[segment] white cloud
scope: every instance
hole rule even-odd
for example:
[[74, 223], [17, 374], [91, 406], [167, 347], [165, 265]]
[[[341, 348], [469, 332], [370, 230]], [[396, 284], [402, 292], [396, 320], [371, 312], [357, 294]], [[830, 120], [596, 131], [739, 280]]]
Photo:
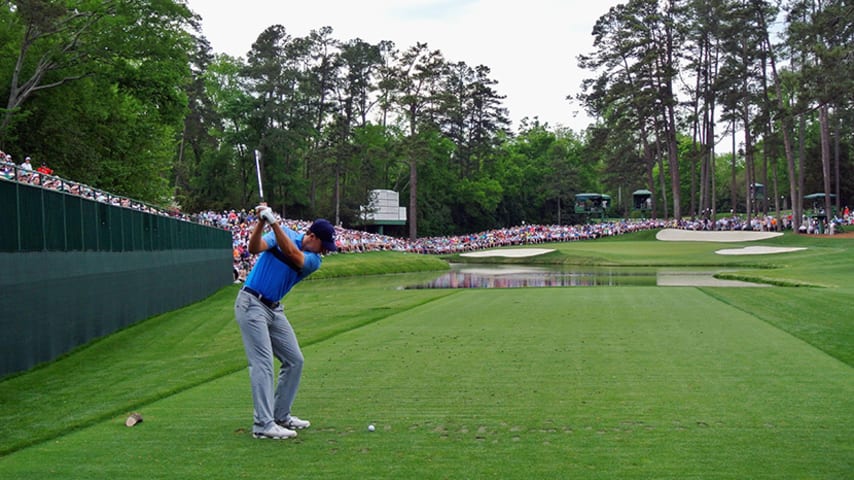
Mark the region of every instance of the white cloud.
[[623, 2], [616, 0], [534, 0], [502, 2], [479, 0], [360, 0], [297, 1], [245, 0], [238, 2], [221, 2], [217, 0], [189, 0], [189, 6], [202, 17], [203, 32], [216, 52], [245, 57], [258, 35], [269, 26], [281, 23], [292, 36], [303, 36], [324, 26], [333, 27], [333, 37], [343, 41], [359, 38], [372, 43], [390, 39], [401, 51], [421, 41], [441, 51], [448, 61], [462, 61], [471, 66], [484, 65], [490, 68], [499, 93], [507, 97], [504, 102], [516, 127], [522, 118], [536, 116], [553, 126], [562, 125], [581, 131], [590, 122], [579, 106], [571, 104], [565, 97], [578, 94], [582, 80], [589, 74], [576, 67], [576, 57], [592, 49], [592, 28], [596, 20], [612, 6]]

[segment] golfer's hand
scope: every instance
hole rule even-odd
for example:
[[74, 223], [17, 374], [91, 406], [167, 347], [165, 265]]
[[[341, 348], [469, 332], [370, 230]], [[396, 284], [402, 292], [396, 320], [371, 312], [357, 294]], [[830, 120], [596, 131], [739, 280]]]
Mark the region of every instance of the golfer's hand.
[[260, 222], [261, 221], [266, 221], [266, 217], [265, 219], [262, 214], [266, 210], [270, 210], [270, 206], [269, 208], [265, 203], [262, 203], [255, 207], [254, 210], [256, 215]]
[[278, 221], [275, 215], [272, 210], [268, 207], [267, 207], [260, 213], [260, 217], [270, 224], [274, 224]]

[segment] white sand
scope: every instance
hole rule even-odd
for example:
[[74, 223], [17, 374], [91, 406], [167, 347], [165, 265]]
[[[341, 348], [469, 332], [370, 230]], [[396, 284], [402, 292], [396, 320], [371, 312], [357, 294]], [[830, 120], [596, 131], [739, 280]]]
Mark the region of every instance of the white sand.
[[540, 255], [554, 251], [554, 249], [532, 248], [517, 248], [513, 249], [488, 250], [460, 254], [460, 256], [469, 257], [495, 257], [522, 258]]
[[[663, 241], [692, 241], [715, 242], [739, 242], [754, 241], [777, 237], [784, 233], [774, 232], [734, 231], [696, 231], [676, 229], [663, 229], [656, 235], [657, 239]], [[554, 249], [534, 248], [508, 248], [504, 249], [494, 249], [460, 254], [465, 257], [493, 257], [522, 258], [540, 255], [554, 251]], [[743, 248], [717, 250], [716, 254], [727, 255], [751, 255], [784, 253], [805, 250], [805, 248], [794, 248], [751, 246]]]
[[676, 229], [664, 229], [657, 233], [656, 238], [662, 241], [693, 241], [716, 242], [739, 242], [760, 240], [782, 236], [784, 233], [774, 232], [734, 231], [696, 231]]
[[[674, 229], [664, 229], [657, 234], [656, 239], [664, 241], [694, 241], [717, 242], [739, 242], [754, 241], [782, 236], [784, 233], [774, 232], [734, 231], [697, 231]], [[750, 247], [717, 250], [715, 253], [722, 255], [751, 255], [784, 253], [805, 250], [806, 248], [793, 248], [758, 246], [748, 246]]]
[[715, 277], [707, 272], [702, 273], [690, 272], [682, 272], [662, 270], [657, 273], [656, 286], [683, 286], [706, 287], [770, 287], [770, 285], [736, 280], [719, 279]]
[[805, 250], [807, 249], [804, 247], [791, 247], [787, 248], [781, 247], [751, 246], [747, 247], [734, 249], [726, 249], [718, 250], [714, 253], [722, 255], [746, 255], [769, 254], [784, 253]]

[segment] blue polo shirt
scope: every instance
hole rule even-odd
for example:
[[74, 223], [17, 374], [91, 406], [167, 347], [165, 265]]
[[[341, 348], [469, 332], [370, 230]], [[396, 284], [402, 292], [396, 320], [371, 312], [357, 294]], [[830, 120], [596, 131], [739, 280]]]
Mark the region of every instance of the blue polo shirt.
[[[245, 282], [246, 286], [261, 293], [265, 298], [275, 301], [282, 299], [297, 283], [307, 277], [321, 266], [321, 256], [313, 252], [303, 251], [305, 260], [302, 268], [299, 272], [276, 257], [284, 258], [284, 254], [278, 248], [274, 232], [269, 232], [262, 237], [269, 248], [260, 255]], [[304, 236], [286, 227], [282, 227], [284, 232], [302, 251], [302, 241]]]

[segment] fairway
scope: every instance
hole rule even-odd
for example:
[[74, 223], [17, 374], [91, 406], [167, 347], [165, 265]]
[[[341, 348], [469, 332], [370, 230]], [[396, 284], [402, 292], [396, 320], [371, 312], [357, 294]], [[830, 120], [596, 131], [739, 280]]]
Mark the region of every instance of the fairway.
[[[851, 469], [854, 383], [850, 367], [796, 338], [696, 288], [632, 288], [483, 290], [455, 292], [305, 347], [307, 366], [295, 412], [314, 423], [294, 441], [260, 441], [250, 438], [251, 405], [246, 372], [242, 370], [143, 407], [145, 422], [129, 430], [120, 416], [0, 459], [0, 477], [10, 478], [258, 478], [260, 471], [272, 476], [297, 469], [297, 478], [782, 478], [844, 478]], [[367, 432], [369, 422], [377, 425], [377, 432]]]
[[[768, 288], [611, 286], [604, 287], [491, 289], [404, 289], [440, 276], [443, 271], [382, 275], [402, 271], [440, 270], [444, 263], [435, 258], [393, 253], [330, 256], [319, 279], [301, 283], [288, 300], [286, 310], [302, 343], [306, 366], [294, 414], [312, 420], [312, 427], [287, 442], [251, 438], [252, 411], [246, 362], [232, 308], [238, 285], [229, 286], [202, 302], [150, 319], [95, 342], [56, 361], [0, 382], [0, 479], [297, 478], [320, 479], [381, 478], [567, 478], [636, 479], [849, 478], [854, 468], [854, 328], [854, 291], [851, 240], [786, 236], [762, 241], [763, 246], [806, 248], [788, 254], [718, 256], [719, 242], [657, 242], [651, 232], [607, 240], [547, 245], [555, 251], [526, 259], [504, 258], [511, 265], [525, 260], [543, 265], [727, 266], [727, 277], [784, 286]], [[145, 422], [128, 429], [123, 420], [133, 411], [142, 412]], [[755, 245], [747, 242], [730, 244], [734, 249]]]

